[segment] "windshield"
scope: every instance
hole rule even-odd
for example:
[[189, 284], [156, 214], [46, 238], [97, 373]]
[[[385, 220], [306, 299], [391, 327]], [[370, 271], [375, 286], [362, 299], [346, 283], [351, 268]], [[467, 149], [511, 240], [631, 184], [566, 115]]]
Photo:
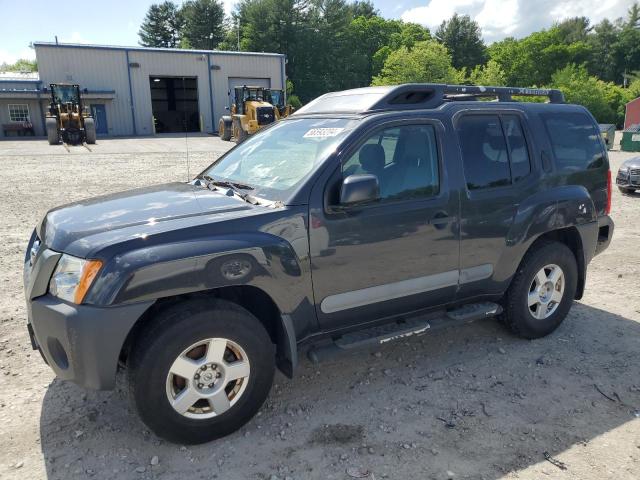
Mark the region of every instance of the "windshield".
[[280, 122], [267, 129], [257, 133], [222, 157], [201, 174], [207, 175], [218, 181], [226, 181], [248, 185], [252, 187], [251, 195], [275, 201], [279, 200], [284, 201], [320, 163], [334, 151], [338, 144], [356, 124], [352, 119], [293, 119]]
[[76, 87], [71, 85], [56, 85], [53, 89], [54, 102], [62, 104], [71, 102], [72, 103], [78, 103], [78, 99]]

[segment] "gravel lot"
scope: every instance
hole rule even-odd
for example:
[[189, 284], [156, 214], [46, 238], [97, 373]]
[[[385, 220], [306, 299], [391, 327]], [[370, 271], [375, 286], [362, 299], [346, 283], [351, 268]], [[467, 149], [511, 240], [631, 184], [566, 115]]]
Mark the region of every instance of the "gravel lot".
[[[261, 413], [242, 430], [222, 440], [192, 448], [170, 444], [149, 433], [130, 410], [123, 384], [113, 392], [91, 392], [57, 380], [28, 341], [21, 276], [24, 251], [32, 228], [49, 208], [77, 199], [138, 186], [188, 178], [184, 138], [100, 140], [91, 153], [82, 148], [49, 147], [44, 140], [0, 142], [0, 235], [0, 479], [65, 479], [80, 478], [149, 479], [348, 479], [353, 477], [403, 479], [639, 479], [640, 470], [640, 195], [624, 196], [614, 190], [613, 213], [616, 229], [612, 246], [590, 265], [586, 294], [555, 334], [541, 340], [527, 341], [512, 337], [492, 320], [454, 330], [442, 331], [370, 351], [362, 351], [314, 366], [304, 359], [293, 381], [278, 374], [270, 396]], [[230, 145], [212, 137], [189, 138], [191, 175], [203, 168]], [[630, 154], [611, 152], [612, 171]]]

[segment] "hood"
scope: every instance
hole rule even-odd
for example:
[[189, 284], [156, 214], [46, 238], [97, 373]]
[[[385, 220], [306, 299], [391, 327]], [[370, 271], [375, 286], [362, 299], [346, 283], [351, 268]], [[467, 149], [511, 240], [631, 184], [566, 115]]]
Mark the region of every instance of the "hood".
[[38, 236], [49, 249], [82, 257], [87, 257], [109, 243], [124, 241], [204, 223], [219, 219], [246, 214], [248, 210], [257, 208], [236, 197], [227, 196], [222, 193], [186, 183], [170, 183], [96, 197], [62, 206], [49, 211], [37, 229]]
[[622, 169], [631, 168], [636, 169], [640, 169], [640, 156], [638, 157], [634, 157], [623, 162], [620, 168]]

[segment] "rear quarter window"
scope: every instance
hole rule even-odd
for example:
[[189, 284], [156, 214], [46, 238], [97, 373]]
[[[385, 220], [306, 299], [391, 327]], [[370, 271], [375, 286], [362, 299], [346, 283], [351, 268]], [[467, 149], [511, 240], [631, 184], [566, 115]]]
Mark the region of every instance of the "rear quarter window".
[[600, 168], [604, 160], [602, 147], [600, 141], [600, 135], [591, 119], [586, 114], [574, 112], [575, 113], [544, 114], [542, 118], [550, 140], [556, 167], [559, 171], [568, 173], [581, 171], [587, 169]]

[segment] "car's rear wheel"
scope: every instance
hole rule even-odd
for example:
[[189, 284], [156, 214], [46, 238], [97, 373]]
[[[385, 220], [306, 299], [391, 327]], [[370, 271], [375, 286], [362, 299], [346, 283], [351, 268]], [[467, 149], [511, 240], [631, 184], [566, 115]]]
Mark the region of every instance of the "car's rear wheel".
[[129, 363], [129, 383], [132, 400], [142, 420], [156, 434], [169, 440], [182, 443], [201, 443], [224, 436], [238, 429], [253, 417], [265, 400], [272, 384], [275, 366], [275, 350], [268, 334], [260, 321], [241, 307], [226, 301], [202, 299], [173, 305], [158, 315], [150, 328], [142, 333], [133, 347]]
[[537, 338], [547, 335], [556, 329], [566, 316], [571, 307], [577, 286], [577, 266], [574, 254], [566, 245], [558, 242], [544, 242], [536, 245], [526, 254], [519, 267], [503, 300], [504, 311], [500, 319], [516, 334], [526, 338]]
[[618, 187], [621, 193], [626, 194], [634, 193], [636, 189], [623, 187]]

